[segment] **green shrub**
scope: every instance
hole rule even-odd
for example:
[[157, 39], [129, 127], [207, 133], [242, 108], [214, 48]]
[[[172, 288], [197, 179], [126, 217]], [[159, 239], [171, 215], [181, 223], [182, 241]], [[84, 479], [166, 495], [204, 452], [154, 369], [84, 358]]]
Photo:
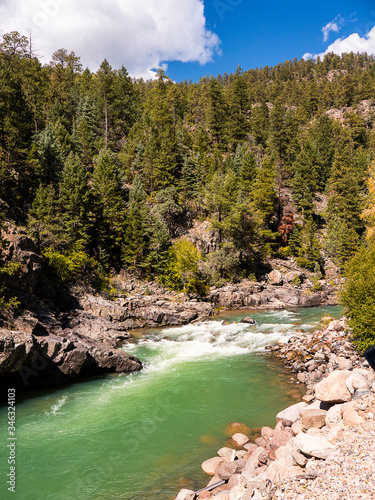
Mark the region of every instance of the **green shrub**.
[[340, 294], [340, 301], [344, 307], [344, 311], [348, 319], [349, 325], [352, 329], [353, 339], [358, 350], [362, 352], [369, 347], [375, 344], [375, 243], [372, 242], [367, 245], [362, 247], [353, 258], [349, 260], [345, 267], [345, 284]]
[[300, 276], [297, 275], [293, 278], [292, 283], [295, 286], [300, 286], [302, 284], [302, 280], [301, 280]]
[[64, 254], [50, 247], [41, 252], [48, 261], [49, 265], [54, 269], [58, 277], [63, 281], [72, 281], [82, 276], [88, 268], [95, 268], [96, 264], [95, 260], [89, 257], [81, 248], [75, 249], [68, 253]]
[[303, 256], [301, 256], [296, 258], [296, 262], [298, 266], [310, 270], [308, 271], [313, 271], [315, 266], [315, 262], [310, 261], [307, 257]]
[[15, 276], [18, 272], [20, 268], [20, 264], [17, 262], [12, 262], [6, 265], [1, 262], [0, 269], [0, 309], [16, 309], [20, 304], [20, 303], [17, 297], [13, 296], [10, 287], [6, 283], [8, 280], [8, 278]]
[[282, 247], [278, 250], [278, 254], [280, 258], [286, 258], [291, 257], [292, 253], [291, 248], [288, 246], [284, 247]]
[[313, 285], [311, 289], [312, 291], [317, 292], [322, 290], [322, 288], [319, 277], [318, 276], [314, 276], [313, 279]]
[[193, 243], [185, 239], [181, 239], [176, 241], [169, 250], [168, 260], [164, 274], [159, 277], [159, 283], [177, 291], [181, 291], [189, 293], [196, 293], [202, 296], [207, 294], [208, 288], [205, 282], [202, 278], [198, 267], [198, 263], [200, 259], [200, 254]]

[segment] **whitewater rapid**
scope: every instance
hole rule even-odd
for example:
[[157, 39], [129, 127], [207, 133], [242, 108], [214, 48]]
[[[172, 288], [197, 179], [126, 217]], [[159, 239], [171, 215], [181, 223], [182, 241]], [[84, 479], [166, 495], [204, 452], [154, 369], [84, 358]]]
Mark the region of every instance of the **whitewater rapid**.
[[230, 323], [225, 320], [213, 320], [177, 327], [167, 328], [152, 332], [141, 338], [134, 344], [128, 344], [124, 346], [124, 350], [146, 360], [143, 373], [152, 373], [168, 371], [175, 369], [182, 364], [199, 361], [211, 361], [227, 357], [238, 356], [265, 351], [264, 347], [275, 342], [281, 337], [290, 337], [296, 334], [296, 330], [301, 329], [306, 330], [312, 328], [314, 324], [306, 323], [300, 324], [298, 312], [284, 310], [280, 311], [269, 311], [261, 313], [262, 322], [255, 319], [255, 325], [234, 321]]

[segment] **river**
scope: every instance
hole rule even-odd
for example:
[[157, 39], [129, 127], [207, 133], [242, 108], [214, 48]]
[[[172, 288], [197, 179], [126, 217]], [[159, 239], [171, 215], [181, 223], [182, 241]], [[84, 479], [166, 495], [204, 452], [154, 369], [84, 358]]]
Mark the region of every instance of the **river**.
[[5, 407], [0, 409], [0, 443], [1, 499], [30, 500], [172, 500], [181, 487], [196, 489], [206, 485], [208, 478], [199, 468], [202, 461], [216, 455], [216, 451], [226, 444], [228, 423], [241, 422], [252, 428], [264, 425], [275, 426], [275, 413], [295, 402], [301, 394], [283, 367], [264, 355], [264, 346], [275, 341], [281, 335], [292, 335], [299, 329], [312, 330], [323, 315], [340, 316], [340, 307], [306, 309], [250, 312], [257, 325], [251, 326], [237, 322], [249, 311], [233, 312], [199, 324], [161, 330], [147, 330], [139, 335], [138, 343], [124, 349], [138, 357], [146, 364], [142, 372], [131, 375], [110, 375], [47, 391], [35, 392], [27, 398], [16, 397], [16, 493], [7, 492], [8, 458], [9, 454]]

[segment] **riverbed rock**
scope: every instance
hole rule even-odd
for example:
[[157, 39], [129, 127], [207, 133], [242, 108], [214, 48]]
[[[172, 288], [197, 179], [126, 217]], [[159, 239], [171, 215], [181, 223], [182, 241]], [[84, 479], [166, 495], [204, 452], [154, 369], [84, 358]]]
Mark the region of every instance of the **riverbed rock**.
[[324, 379], [315, 386], [315, 397], [321, 401], [331, 403], [335, 403], [346, 402], [351, 400], [351, 395], [347, 387], [346, 382], [351, 374], [350, 370], [335, 370], [329, 374], [327, 378]]
[[237, 433], [232, 436], [232, 440], [239, 446], [242, 447], [251, 440], [245, 434], [239, 433]]
[[253, 325], [256, 323], [254, 319], [250, 316], [247, 316], [243, 318], [240, 321], [240, 323], [244, 323], [248, 324]]
[[201, 465], [202, 470], [207, 474], [213, 476], [217, 473], [217, 471], [221, 464], [225, 462], [225, 460], [221, 457], [214, 457], [204, 461]]

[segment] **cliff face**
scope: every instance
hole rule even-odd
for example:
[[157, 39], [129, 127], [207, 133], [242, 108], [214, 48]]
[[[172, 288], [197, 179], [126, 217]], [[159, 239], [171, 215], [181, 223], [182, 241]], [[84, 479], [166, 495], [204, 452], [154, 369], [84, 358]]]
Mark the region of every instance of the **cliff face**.
[[[91, 330], [85, 322], [79, 332], [73, 330], [67, 319], [70, 315], [70, 311], [76, 311], [80, 306], [79, 301], [60, 283], [54, 278], [43, 257], [38, 252], [32, 240], [20, 228], [10, 227], [4, 236], [8, 242], [3, 256], [6, 263], [15, 262], [19, 264], [17, 272], [12, 276], [7, 277], [6, 284], [22, 303], [17, 311], [4, 311], [2, 315], [3, 326], [11, 326], [12, 330], [0, 330], [0, 388], [15, 387], [25, 390], [36, 387], [54, 385], [69, 382], [84, 377], [112, 372], [121, 373], [133, 372], [142, 368], [141, 362], [136, 358], [115, 347], [114, 335], [110, 335], [108, 323], [97, 318], [97, 326], [94, 317], [96, 335], [92, 339], [84, 333]], [[118, 327], [117, 336], [123, 340], [131, 336]]]

